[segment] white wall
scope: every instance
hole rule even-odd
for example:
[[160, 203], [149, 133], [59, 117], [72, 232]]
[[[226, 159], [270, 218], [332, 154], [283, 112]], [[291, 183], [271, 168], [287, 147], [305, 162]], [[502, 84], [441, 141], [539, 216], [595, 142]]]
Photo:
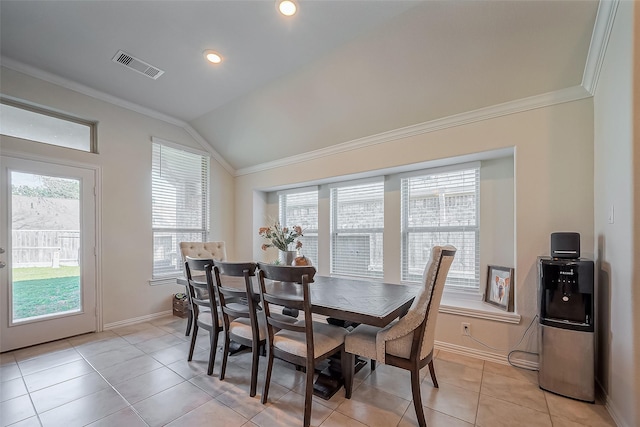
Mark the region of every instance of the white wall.
[[582, 237], [582, 250], [585, 257], [593, 257], [593, 163], [592, 102], [588, 99], [533, 110], [419, 135], [303, 162], [293, 165], [236, 177], [236, 231], [237, 257], [244, 259], [259, 259], [261, 255], [259, 238], [256, 225], [264, 223], [265, 205], [254, 206], [256, 190], [319, 180], [334, 176], [345, 175], [492, 150], [514, 147], [515, 191], [515, 254], [516, 295], [515, 306], [522, 319], [520, 325], [514, 325], [447, 314], [443, 314], [438, 322], [437, 340], [482, 349], [468, 339], [463, 340], [460, 333], [460, 322], [469, 321], [476, 336], [494, 347], [506, 348], [516, 343], [537, 311], [537, 281], [536, 258], [549, 253], [549, 234], [555, 231], [578, 231]]
[[[638, 212], [633, 213], [634, 169], [637, 178], [640, 163], [634, 162], [633, 156], [640, 146], [633, 147], [633, 11], [633, 2], [622, 1], [619, 5], [594, 99], [594, 179], [595, 243], [597, 250], [596, 276], [598, 280], [597, 332], [598, 348], [597, 357], [598, 379], [608, 396], [607, 405], [620, 426], [640, 426], [640, 354], [639, 350], [640, 324], [638, 317], [640, 302], [639, 277], [633, 277], [634, 264], [640, 264], [637, 241], [635, 253], [633, 229], [639, 226]], [[614, 222], [609, 224], [609, 215], [612, 206], [614, 210]], [[636, 85], [640, 82], [636, 74]]]
[[[101, 261], [102, 305], [103, 325], [171, 310], [171, 294], [184, 289], [175, 285], [150, 286], [148, 281], [151, 277], [152, 265], [151, 204], [151, 136], [157, 137], [195, 148], [203, 149], [183, 128], [140, 114], [2, 67], [0, 86], [3, 94], [62, 111], [87, 119], [98, 121], [98, 154], [91, 154], [8, 137], [0, 137], [0, 151], [17, 151], [53, 159], [57, 158], [99, 166], [102, 178], [101, 211], [102, 226]], [[212, 240], [225, 240], [230, 243], [229, 254], [233, 255], [233, 178], [216, 161], [211, 160]]]

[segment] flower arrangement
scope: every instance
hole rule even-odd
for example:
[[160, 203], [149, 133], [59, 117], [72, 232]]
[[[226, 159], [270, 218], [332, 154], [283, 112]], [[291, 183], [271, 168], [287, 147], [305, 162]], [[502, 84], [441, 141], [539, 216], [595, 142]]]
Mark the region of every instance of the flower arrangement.
[[266, 227], [261, 227], [259, 230], [259, 235], [264, 238], [270, 240], [271, 243], [263, 244], [261, 248], [265, 250], [271, 247], [274, 247], [282, 251], [289, 251], [289, 245], [295, 241], [295, 249], [300, 249], [302, 246], [302, 242], [296, 239], [303, 236], [303, 229], [299, 226], [294, 226], [291, 230], [287, 227], [282, 227], [280, 223], [277, 220], [273, 225]]

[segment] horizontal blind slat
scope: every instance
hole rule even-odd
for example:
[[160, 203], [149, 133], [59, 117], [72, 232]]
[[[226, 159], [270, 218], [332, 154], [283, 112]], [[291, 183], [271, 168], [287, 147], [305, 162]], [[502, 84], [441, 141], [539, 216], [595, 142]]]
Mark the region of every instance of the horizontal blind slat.
[[458, 249], [447, 279], [447, 285], [473, 290], [479, 288], [479, 168], [467, 169], [407, 178], [403, 179], [401, 184], [402, 212], [402, 281], [420, 281], [424, 268], [431, 256], [431, 248], [435, 245], [451, 244]]
[[296, 193], [287, 193], [279, 195], [279, 215], [281, 224], [285, 227], [291, 228], [295, 226], [300, 226], [303, 231], [303, 236], [299, 238], [302, 245], [300, 253], [317, 263], [318, 257], [318, 189]]
[[379, 278], [383, 277], [383, 240], [384, 218], [384, 181], [371, 183], [331, 188], [331, 209], [332, 215], [331, 228], [332, 232], [331, 247], [331, 273]]
[[152, 147], [152, 218], [154, 257], [153, 277], [179, 274], [182, 270], [179, 243], [183, 241], [205, 241], [207, 237], [209, 212], [208, 194], [209, 164], [209, 157], [153, 142]]

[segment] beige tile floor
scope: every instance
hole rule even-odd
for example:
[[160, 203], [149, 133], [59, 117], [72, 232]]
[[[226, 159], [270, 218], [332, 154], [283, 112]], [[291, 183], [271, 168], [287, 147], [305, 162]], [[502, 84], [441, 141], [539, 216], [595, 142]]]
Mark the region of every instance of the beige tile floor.
[[[208, 338], [200, 333], [193, 362], [187, 362], [188, 338], [184, 336], [185, 320], [173, 317], [167, 317], [149, 322], [53, 342], [0, 355], [0, 426], [25, 426], [186, 426], [265, 427], [302, 425], [304, 375], [283, 362], [276, 361], [267, 406], [260, 403], [264, 363], [262, 357], [257, 397], [248, 396], [250, 357], [246, 352], [230, 357], [225, 381], [219, 379], [221, 356], [219, 351], [213, 376], [207, 376]], [[425, 413], [429, 427], [449, 427], [552, 426], [557, 427], [616, 426], [603, 405], [582, 403], [542, 391], [537, 385], [536, 373], [441, 351], [436, 354], [435, 365], [440, 388], [435, 390], [425, 368], [421, 388]], [[342, 389], [330, 401], [314, 398], [312, 425], [322, 427], [417, 426], [407, 371], [379, 364], [373, 373], [368, 366], [357, 374], [352, 398], [347, 400]]]

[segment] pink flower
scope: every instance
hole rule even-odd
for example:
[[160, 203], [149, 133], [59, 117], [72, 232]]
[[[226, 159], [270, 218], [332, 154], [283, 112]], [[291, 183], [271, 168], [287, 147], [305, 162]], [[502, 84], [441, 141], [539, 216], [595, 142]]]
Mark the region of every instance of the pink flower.
[[295, 248], [298, 249], [303, 245], [300, 241], [295, 240], [303, 235], [303, 231], [301, 227], [297, 225], [292, 227], [291, 229], [287, 227], [282, 227], [280, 223], [277, 220], [273, 225], [266, 227], [259, 227], [259, 235], [269, 241], [268, 244], [263, 244], [261, 249], [266, 250], [267, 248], [274, 247], [282, 251], [289, 250], [289, 245], [295, 242]]

